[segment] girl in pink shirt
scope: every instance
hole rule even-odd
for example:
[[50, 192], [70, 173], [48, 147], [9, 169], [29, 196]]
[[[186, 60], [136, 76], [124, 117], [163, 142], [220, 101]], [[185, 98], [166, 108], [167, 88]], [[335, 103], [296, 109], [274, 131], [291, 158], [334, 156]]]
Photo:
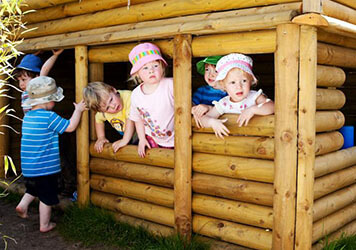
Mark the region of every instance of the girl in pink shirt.
[[133, 91], [131, 97], [131, 106], [129, 119], [134, 121], [139, 139], [138, 149], [138, 153], [141, 157], [145, 157], [145, 147], [152, 148], [157, 147], [174, 148], [174, 107], [173, 84], [173, 79], [164, 77], [164, 72], [167, 65], [166, 61], [162, 58], [160, 50], [156, 45], [149, 43], [142, 43], [133, 48], [129, 55], [129, 59], [133, 67], [130, 73], [133, 80], [140, 83]]

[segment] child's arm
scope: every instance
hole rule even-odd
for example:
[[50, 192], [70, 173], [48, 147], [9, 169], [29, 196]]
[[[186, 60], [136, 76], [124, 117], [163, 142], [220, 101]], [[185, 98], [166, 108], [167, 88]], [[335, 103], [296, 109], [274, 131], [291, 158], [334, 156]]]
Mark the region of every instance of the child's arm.
[[40, 76], [47, 76], [52, 68], [58, 57], [63, 51], [63, 49], [58, 49], [60, 50], [52, 50], [53, 54], [43, 65], [40, 72]]
[[191, 112], [192, 113], [195, 120], [196, 124], [198, 128], [202, 127], [201, 121], [201, 117], [213, 108], [213, 106], [211, 106], [204, 104], [200, 104], [193, 106]]
[[146, 140], [144, 124], [142, 120], [138, 120], [140, 121], [135, 122], [136, 129], [139, 140], [138, 147], [138, 153], [140, 157], [145, 157], [145, 149], [146, 145], [149, 149], [151, 148], [147, 140]]
[[244, 125], [248, 125], [249, 120], [255, 115], [266, 115], [273, 114], [274, 112], [274, 102], [269, 99], [267, 99], [265, 95], [260, 95], [256, 100], [256, 105], [250, 107], [244, 110], [243, 111], [240, 115], [237, 120], [237, 122], [240, 127]]
[[83, 100], [78, 103], [73, 103], [75, 107], [75, 109], [73, 113], [71, 118], [70, 119], [70, 123], [68, 127], [66, 128], [65, 132], [73, 132], [77, 127], [80, 121], [82, 112], [85, 110], [87, 110], [84, 102]]
[[113, 151], [116, 152], [122, 147], [126, 146], [128, 144], [132, 137], [134, 133], [135, 129], [135, 125], [133, 121], [129, 119], [126, 119], [126, 124], [124, 134], [122, 139], [117, 141], [112, 144]]
[[97, 141], [95, 142], [94, 149], [99, 153], [101, 153], [103, 150], [103, 146], [104, 144], [109, 142], [105, 136], [105, 125], [106, 124], [102, 123], [95, 122], [95, 128], [97, 136]]
[[229, 132], [230, 132], [223, 123], [224, 123], [228, 120], [226, 119], [218, 119], [218, 118], [221, 114], [219, 113], [215, 107], [213, 107], [208, 113], [201, 118], [201, 125], [204, 127], [211, 127], [214, 131], [216, 136], [222, 138], [223, 140], [224, 135], [227, 136], [228, 136]]

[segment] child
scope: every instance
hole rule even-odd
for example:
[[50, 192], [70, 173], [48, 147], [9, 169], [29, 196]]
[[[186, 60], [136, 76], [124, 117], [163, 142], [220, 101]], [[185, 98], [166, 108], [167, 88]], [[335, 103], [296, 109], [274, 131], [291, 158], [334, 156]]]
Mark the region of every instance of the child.
[[216, 118], [225, 113], [234, 113], [241, 114], [237, 120], [238, 126], [247, 125], [250, 119], [255, 115], [268, 115], [274, 113], [274, 103], [262, 94], [262, 90], [256, 91], [250, 90], [251, 86], [256, 85], [257, 81], [252, 71], [252, 59], [244, 54], [232, 53], [221, 58], [218, 62], [217, 67], [218, 74], [215, 81], [219, 81], [223, 88], [229, 95], [216, 102], [216, 101], [213, 102], [214, 106], [206, 115], [202, 117], [202, 125], [205, 127], [212, 127], [216, 135], [223, 139], [223, 135], [228, 136], [229, 131], [223, 123], [226, 122], [226, 119], [222, 120]]
[[112, 144], [113, 151], [115, 152], [122, 147], [127, 145], [132, 137], [134, 132], [134, 122], [128, 119], [129, 115], [131, 99], [131, 91], [127, 90], [117, 90], [111, 86], [101, 82], [91, 82], [83, 91], [83, 98], [88, 108], [97, 112], [95, 116], [95, 127], [97, 136], [97, 140], [94, 147], [97, 152], [102, 152], [104, 144], [109, 142], [105, 136], [105, 126], [104, 122], [107, 121], [123, 136], [122, 139], [117, 141]]
[[174, 148], [174, 108], [173, 85], [173, 79], [164, 77], [164, 72], [167, 65], [166, 61], [162, 57], [159, 49], [156, 45], [149, 43], [142, 43], [133, 48], [129, 55], [129, 59], [132, 65], [131, 74], [131, 78], [139, 80], [141, 84], [133, 90], [131, 97], [131, 102], [130, 119], [134, 121], [139, 140], [138, 149], [138, 153], [141, 157], [145, 157], [145, 147], [151, 148], [156, 147]]
[[20, 89], [24, 91], [21, 95], [21, 105], [23, 109], [24, 114], [32, 108], [29, 106], [24, 106], [24, 102], [28, 99], [28, 94], [26, 90], [27, 83], [32, 79], [38, 76], [47, 76], [49, 72], [52, 68], [58, 57], [63, 51], [63, 49], [56, 51], [52, 49], [53, 55], [42, 65], [42, 61], [37, 55], [31, 54], [24, 56], [20, 63], [16, 68], [15, 73], [14, 71], [16, 77], [19, 82]]
[[86, 109], [83, 100], [79, 104], [74, 103], [75, 109], [69, 121], [59, 116], [52, 110], [56, 102], [60, 101], [64, 98], [63, 91], [60, 87], [56, 87], [55, 79], [45, 76], [41, 76], [33, 79], [28, 83], [26, 89], [29, 94], [29, 98], [23, 103], [27, 106], [31, 106], [31, 110], [25, 114], [22, 127], [21, 150], [21, 166], [26, 185], [26, 192], [22, 198], [16, 209], [17, 214], [23, 218], [28, 218], [28, 207], [37, 195], [39, 199], [40, 229], [41, 232], [47, 232], [51, 230], [55, 227], [55, 223], [50, 222], [51, 212], [51, 206], [59, 202], [57, 195], [57, 174], [61, 171], [60, 166], [60, 160], [58, 142], [58, 134], [65, 132], [71, 132], [75, 130], [79, 124], [82, 112]]
[[222, 90], [220, 85], [215, 81], [217, 73], [216, 70], [216, 65], [218, 61], [222, 56], [210, 56], [200, 61], [196, 64], [198, 73], [203, 74], [205, 80], [208, 85], [201, 86], [194, 92], [193, 97], [193, 102], [192, 113], [196, 123], [199, 128], [201, 126], [200, 122], [200, 118], [213, 107], [212, 104], [213, 101], [217, 101], [226, 96], [228, 94]]

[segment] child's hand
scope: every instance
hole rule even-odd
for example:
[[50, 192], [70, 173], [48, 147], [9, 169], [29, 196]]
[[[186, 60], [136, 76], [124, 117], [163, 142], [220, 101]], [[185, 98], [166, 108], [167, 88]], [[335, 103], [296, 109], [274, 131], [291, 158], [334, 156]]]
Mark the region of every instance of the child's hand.
[[60, 49], [56, 50], [52, 50], [53, 55], [57, 55], [56, 56], [60, 55], [63, 51], [65, 49]]
[[242, 112], [238, 118], [237, 121], [239, 127], [243, 126], [247, 126], [250, 120], [255, 114], [255, 110], [256, 106], [252, 106], [252, 107], [246, 109], [242, 111]]
[[101, 139], [97, 139], [96, 143], [95, 141], [94, 149], [99, 153], [101, 153], [103, 151], [103, 147], [105, 143], [109, 143], [109, 141], [105, 138], [99, 138]]
[[145, 149], [146, 145], [149, 149], [151, 148], [150, 145], [146, 139], [142, 140], [139, 140], [138, 147], [138, 153], [140, 157], [144, 158], [145, 156]]
[[73, 103], [75, 107], [75, 110], [77, 110], [81, 112], [82, 112], [86, 110], [88, 110], [86, 106], [86, 105], [82, 99], [79, 103]]
[[121, 140], [115, 141], [112, 145], [113, 150], [115, 153], [121, 148], [127, 145], [126, 141], [125, 143], [121, 138]]
[[192, 106], [192, 111], [191, 111], [193, 115], [200, 118], [201, 117], [207, 112], [211, 109], [209, 107], [208, 105], [200, 104], [198, 105], [197, 105], [193, 107]]
[[211, 118], [209, 122], [209, 126], [211, 126], [215, 133], [216, 137], [220, 137], [222, 140], [224, 137], [224, 135], [228, 137], [230, 132], [223, 123], [224, 123], [229, 119], [217, 119]]

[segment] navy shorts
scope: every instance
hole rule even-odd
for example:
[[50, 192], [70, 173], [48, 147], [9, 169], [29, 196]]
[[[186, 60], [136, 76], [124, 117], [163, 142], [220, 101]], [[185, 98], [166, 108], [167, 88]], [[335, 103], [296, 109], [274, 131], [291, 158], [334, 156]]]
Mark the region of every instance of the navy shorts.
[[53, 174], [51, 175], [42, 176], [36, 177], [24, 177], [26, 189], [26, 193], [39, 198], [40, 201], [49, 206], [55, 205], [59, 203], [58, 194], [58, 174]]

